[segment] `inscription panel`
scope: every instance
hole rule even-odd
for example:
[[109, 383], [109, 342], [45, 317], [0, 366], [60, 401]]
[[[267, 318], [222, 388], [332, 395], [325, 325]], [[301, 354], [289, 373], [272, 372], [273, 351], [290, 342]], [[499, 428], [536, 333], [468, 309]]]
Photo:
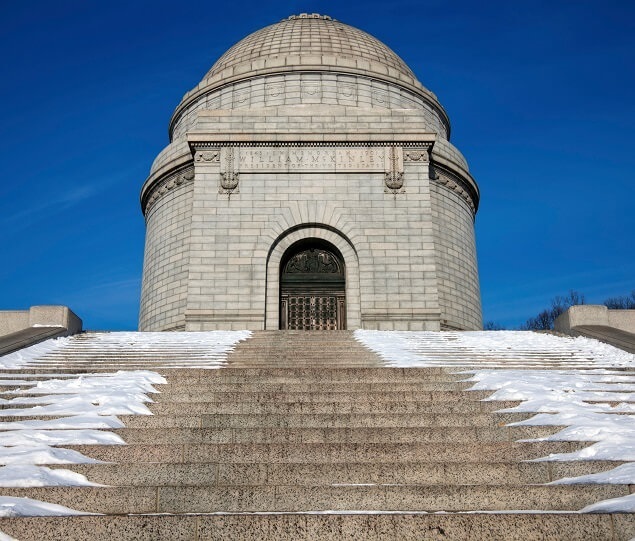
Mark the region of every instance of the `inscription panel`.
[[337, 171], [384, 171], [386, 162], [386, 149], [382, 147], [284, 147], [277, 148], [266, 147], [239, 147], [238, 152], [238, 165], [241, 172], [255, 172], [267, 170], [316, 172]]

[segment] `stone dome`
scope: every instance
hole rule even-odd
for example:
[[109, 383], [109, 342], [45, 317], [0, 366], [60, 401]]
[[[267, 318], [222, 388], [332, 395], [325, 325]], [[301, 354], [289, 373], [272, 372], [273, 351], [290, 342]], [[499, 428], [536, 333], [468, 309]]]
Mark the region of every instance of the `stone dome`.
[[[282, 68], [320, 65], [322, 69], [330, 65], [339, 69], [347, 66], [352, 69], [358, 68], [381, 75], [390, 75], [394, 78], [412, 82], [417, 78], [402, 59], [387, 46], [374, 37], [363, 31], [335, 20], [328, 16], [315, 14], [302, 14], [293, 16], [254, 32], [237, 43], [221, 56], [203, 79], [208, 79], [227, 71], [240, 72], [242, 67], [251, 73], [260, 69]], [[252, 65], [257, 60], [258, 66]]]
[[[276, 105], [297, 105], [305, 102], [293, 96], [301, 82], [320, 79], [329, 90], [321, 94], [321, 103], [329, 106], [339, 103], [338, 98], [331, 95], [338, 83], [336, 79], [341, 76], [354, 78], [355, 82], [342, 83], [352, 85], [348, 92], [359, 97], [345, 105], [366, 108], [420, 109], [426, 115], [428, 128], [448, 140], [450, 129], [449, 118], [435, 95], [422, 85], [404, 61], [386, 45], [368, 33], [324, 15], [300, 13], [254, 32], [231, 47], [218, 59], [196, 87], [185, 94], [173, 114], [169, 129], [171, 140], [183, 136], [195, 121], [194, 115], [200, 110], [254, 108]], [[285, 100], [269, 100], [265, 85], [285, 86]], [[372, 104], [371, 96], [377, 95], [378, 89], [386, 95]], [[314, 99], [307, 95], [307, 103], [316, 104]]]

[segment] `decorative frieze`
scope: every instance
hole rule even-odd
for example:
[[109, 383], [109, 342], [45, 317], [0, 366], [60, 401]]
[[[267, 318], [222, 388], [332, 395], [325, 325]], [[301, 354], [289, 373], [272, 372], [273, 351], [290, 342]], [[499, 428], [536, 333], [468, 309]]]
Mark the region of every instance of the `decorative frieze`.
[[243, 92], [238, 92], [234, 93], [233, 98], [233, 103], [234, 107], [238, 107], [249, 104], [248, 103], [248, 99], [249, 101], [250, 96], [249, 92], [245, 91]]
[[152, 191], [146, 201], [144, 208], [144, 213], [147, 213], [160, 198], [171, 190], [190, 182], [194, 180], [194, 169], [192, 167], [173, 174], [169, 176], [157, 185]]
[[435, 165], [433, 169], [431, 169], [431, 178], [448, 189], [454, 192], [464, 199], [472, 211], [476, 213], [477, 208], [475, 202], [477, 199], [473, 196], [472, 191], [468, 185], [456, 175], [447, 170]]

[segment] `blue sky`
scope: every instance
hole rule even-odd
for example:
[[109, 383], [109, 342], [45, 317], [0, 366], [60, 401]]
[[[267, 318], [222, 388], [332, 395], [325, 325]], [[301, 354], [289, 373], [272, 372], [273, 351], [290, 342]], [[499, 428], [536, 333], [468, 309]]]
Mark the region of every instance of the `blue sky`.
[[514, 328], [547, 305], [552, 297], [576, 288], [592, 303], [635, 290], [635, 68], [635, 3], [628, 1], [470, 1], [260, 2], [70, 1], [35, 2], [3, 2], [0, 38], [3, 77], [0, 92], [0, 229], [2, 237], [2, 263], [0, 267], [0, 309], [20, 309], [37, 304], [67, 304], [79, 314], [88, 329], [136, 329], [145, 231], [137, 195], [155, 156], [167, 143], [167, 125], [173, 109], [226, 49], [249, 33], [297, 12], [321, 12], [373, 34], [397, 52], [444, 105], [452, 121], [452, 142], [465, 154], [482, 195], [476, 226], [484, 318]]

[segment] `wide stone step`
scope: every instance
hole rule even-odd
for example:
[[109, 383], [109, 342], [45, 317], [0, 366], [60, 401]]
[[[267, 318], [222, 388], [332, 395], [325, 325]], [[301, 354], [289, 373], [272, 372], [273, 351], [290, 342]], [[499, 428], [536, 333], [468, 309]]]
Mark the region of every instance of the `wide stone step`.
[[[233, 377], [238, 377], [247, 382], [251, 382], [256, 378], [261, 382], [295, 381], [302, 384], [308, 380], [325, 381], [363, 381], [367, 382], [416, 381], [430, 381], [430, 376], [444, 375], [446, 379], [451, 372], [441, 368], [388, 368], [384, 367], [376, 368], [371, 367], [363, 368], [334, 368], [326, 370], [320, 367], [276, 368], [236, 368], [231, 365], [217, 370], [199, 370], [190, 374], [177, 370], [171, 371], [168, 375], [170, 382], [178, 383], [179, 378], [187, 378], [187, 382], [192, 382], [191, 378], [198, 377], [205, 380], [214, 379], [229, 380]], [[456, 379], [465, 379], [468, 375], [458, 374]]]
[[508, 427], [416, 427], [330, 428], [207, 428], [119, 429], [112, 431], [120, 436], [128, 443], [223, 443], [382, 443], [453, 442], [459, 443], [509, 441], [531, 438], [541, 438], [552, 434], [564, 427], [522, 426]]
[[573, 452], [587, 447], [590, 443], [576, 442], [500, 442], [451, 443], [437, 442], [415, 443], [385, 443], [381, 444], [355, 443], [232, 444], [145, 444], [123, 445], [65, 445], [64, 448], [72, 449], [94, 459], [116, 463], [147, 462], [206, 463], [220, 461], [230, 463], [255, 462], [284, 463], [346, 463], [352, 460], [359, 462], [394, 462], [398, 463], [427, 461], [438, 462], [477, 462], [485, 456], [491, 461], [530, 460], [545, 457], [551, 454]]
[[[443, 401], [436, 400], [431, 396], [427, 400], [415, 402], [401, 402], [397, 401], [367, 402], [352, 401], [346, 402], [316, 402], [272, 403], [236, 402], [231, 403], [215, 402], [158, 402], [150, 404], [150, 408], [155, 415], [177, 415], [186, 411], [192, 414], [330, 414], [359, 413], [378, 414], [382, 413], [399, 414], [442, 413], [463, 413], [492, 411], [492, 407], [489, 402], [469, 401], [459, 399]], [[497, 402], [495, 409], [501, 409], [507, 407], [505, 402]], [[511, 402], [513, 406], [519, 402]]]
[[[230, 366], [219, 368], [174, 368], [166, 369], [164, 373], [170, 383], [175, 384], [183, 383], [188, 384], [199, 382], [204, 383], [215, 381], [221, 383], [252, 383], [256, 381], [266, 383], [305, 383], [314, 381], [322, 383], [331, 381], [347, 382], [386, 383], [393, 382], [429, 382], [440, 377], [445, 381], [455, 379], [459, 380], [468, 378], [469, 374], [455, 374], [442, 368], [335, 368], [325, 369], [321, 367], [289, 368], [235, 368]], [[83, 372], [91, 373], [93, 369], [88, 365], [80, 369], [71, 367], [67, 364], [62, 364], [58, 370], [52, 371], [47, 371], [47, 376], [58, 374], [62, 375]], [[47, 368], [21, 367], [11, 372], [19, 374], [32, 374], [37, 377]], [[162, 364], [159, 359], [156, 364]]]
[[379, 382], [349, 381], [292, 381], [268, 382], [257, 380], [246, 382], [222, 382], [217, 379], [200, 379], [185, 381], [181, 378], [174, 378], [167, 374], [168, 385], [159, 384], [154, 386], [160, 393], [174, 393], [186, 390], [194, 391], [211, 390], [218, 392], [343, 392], [411, 391], [412, 392], [421, 390], [421, 384], [439, 383], [449, 383], [457, 385], [466, 386], [468, 382], [460, 382], [454, 381], [446, 375], [438, 375], [425, 382], [397, 382], [393, 381]]
[[11, 488], [3, 489], [3, 496], [27, 497], [69, 507], [79, 511], [112, 514], [137, 513], [201, 513], [224, 512], [297, 512], [335, 510], [409, 511], [450, 512], [474, 510], [565, 510], [574, 511], [601, 500], [626, 496], [631, 493], [626, 485], [525, 485], [521, 486], [503, 485], [496, 486], [482, 485], [441, 486], [431, 485], [373, 485], [305, 486], [270, 486], [193, 487], [187, 486], [135, 487], [77, 487]]
[[410, 541], [423, 539], [472, 540], [491, 539], [511, 541], [551, 540], [566, 541], [626, 541], [635, 536], [635, 521], [631, 515], [586, 514], [568, 513], [547, 514], [507, 513], [503, 514], [483, 513], [429, 514], [388, 513], [384, 514], [268, 514], [162, 515], [135, 515], [14, 518], [0, 518], [0, 530], [23, 541], [40, 541], [44, 539], [63, 539], [67, 541], [100, 541], [125, 540], [148, 541], [208, 541], [212, 540], [241, 541], [252, 539], [267, 541], [338, 541], [343, 539], [394, 540]]
[[[432, 384], [422, 384], [421, 391], [386, 391], [352, 392], [343, 391], [335, 392], [219, 392], [211, 390], [168, 392], [150, 396], [156, 401], [175, 402], [234, 402], [238, 403], [252, 401], [263, 403], [273, 402], [278, 403], [308, 403], [331, 402], [392, 402], [397, 401], [403, 403], [430, 399], [429, 392], [461, 392], [459, 386], [452, 384], [430, 383]], [[466, 397], [474, 399], [477, 397]]]
[[87, 464], [54, 466], [71, 470], [86, 476], [92, 482], [116, 486], [185, 486], [300, 485], [388, 484], [445, 485], [510, 485], [547, 483], [562, 478], [596, 473], [616, 467], [623, 462], [591, 461], [559, 462], [483, 462], [445, 463], [441, 462], [373, 463], [355, 462], [353, 456], [351, 462], [338, 464], [326, 463], [303, 464], [229, 463], [224, 462], [191, 464], [173, 463], [149, 463], [129, 464], [124, 467], [117, 464]]
[[[238, 414], [196, 415], [118, 416], [127, 428], [256, 428], [260, 427], [285, 428], [303, 427], [310, 428], [405, 427], [456, 427], [460, 426], [477, 427], [498, 427], [528, 418], [531, 414], [521, 413], [494, 413], [450, 414], [445, 413], [422, 413], [415, 416], [408, 414], [319, 414], [261, 415], [257, 414], [247, 415]], [[0, 417], [0, 430], [2, 430], [2, 422], [12, 421], [7, 417]]]
[[[277, 403], [332, 402], [365, 402], [369, 401], [384, 402], [402, 402], [419, 401], [429, 399], [429, 392], [460, 392], [461, 387], [455, 384], [445, 383], [421, 384], [422, 389], [418, 391], [359, 391], [351, 392], [345, 391], [329, 392], [325, 391], [315, 392], [269, 392], [241, 391], [233, 392], [217, 391], [212, 388], [198, 390], [172, 389], [148, 395], [155, 401], [166, 402], [244, 402], [254, 401], [261, 403], [273, 402]], [[48, 395], [36, 389], [26, 389], [17, 395], [10, 392], [1, 396], [8, 400], [15, 398], [43, 397]], [[73, 393], [73, 388], [68, 388], [65, 393]], [[11, 403], [2, 405], [11, 407]]]

